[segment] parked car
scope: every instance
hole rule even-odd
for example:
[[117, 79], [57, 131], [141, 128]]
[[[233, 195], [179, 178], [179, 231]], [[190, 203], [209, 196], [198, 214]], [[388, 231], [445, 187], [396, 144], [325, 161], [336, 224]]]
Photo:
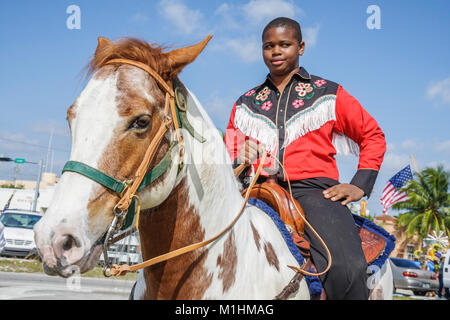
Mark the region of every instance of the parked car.
[[420, 269], [415, 262], [410, 260], [398, 258], [390, 258], [390, 261], [393, 274], [394, 284], [394, 288], [397, 289], [412, 290], [415, 295], [424, 295], [426, 292], [437, 291], [439, 287], [439, 283], [437, 275], [433, 272], [425, 270]]
[[5, 256], [26, 257], [36, 253], [36, 246], [34, 240], [34, 233], [33, 228], [35, 224], [42, 216], [39, 212], [36, 212], [23, 210], [7, 209], [0, 216], [0, 221], [4, 226], [4, 230], [3, 232], [6, 243], [3, 249], [0, 253], [0, 255]]
[[443, 271], [444, 271], [443, 278], [443, 286], [446, 288], [450, 288], [450, 249], [446, 254], [444, 262], [444, 266]]
[[[133, 265], [142, 262], [141, 259], [139, 250], [139, 237], [135, 233], [109, 246], [108, 250], [108, 264], [124, 264]], [[104, 257], [103, 252], [99, 259], [99, 264], [102, 265], [104, 264]]]
[[2, 251], [6, 243], [6, 241], [4, 235], [4, 226], [0, 221], [0, 252]]

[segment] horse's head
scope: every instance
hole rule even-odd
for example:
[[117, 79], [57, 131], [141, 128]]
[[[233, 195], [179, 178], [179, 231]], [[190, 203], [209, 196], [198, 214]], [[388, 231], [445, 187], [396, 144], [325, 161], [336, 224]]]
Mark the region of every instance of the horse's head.
[[[150, 45], [139, 40], [126, 38], [114, 43], [100, 36], [94, 57], [89, 65], [89, 71], [94, 74], [85, 88], [66, 113], [71, 131], [72, 145], [70, 160], [83, 163], [121, 181], [133, 178], [160, 126], [164, 121], [165, 93], [151, 75], [140, 68], [128, 64], [108, 63], [112, 59], [126, 59], [144, 63], [157, 72], [169, 84], [185, 66], [194, 60], [207, 44], [209, 37], [197, 45], [165, 52], [158, 45]], [[114, 217], [113, 210], [120, 198], [119, 195], [95, 181], [75, 172], [64, 172], [55, 191], [54, 197], [45, 215], [35, 226], [35, 240], [47, 273], [57, 273], [62, 276], [69, 276], [78, 270], [82, 273], [94, 267], [102, 251], [102, 241]], [[170, 129], [164, 136], [157, 150], [153, 164], [161, 160], [169, 147], [173, 134]], [[171, 186], [166, 186], [163, 178], [155, 182], [154, 190], [162, 195], [170, 193]]]

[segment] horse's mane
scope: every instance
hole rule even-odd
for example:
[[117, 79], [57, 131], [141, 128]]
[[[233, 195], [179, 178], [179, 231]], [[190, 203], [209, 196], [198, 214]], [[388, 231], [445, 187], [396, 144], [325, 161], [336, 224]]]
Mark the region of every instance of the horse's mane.
[[150, 44], [142, 40], [134, 38], [121, 38], [97, 49], [93, 57], [86, 67], [87, 71], [87, 76], [89, 76], [106, 64], [109, 60], [123, 58], [141, 62], [149, 66], [159, 73], [164, 78], [170, 78], [174, 76], [177, 70], [172, 70], [169, 66], [167, 57], [163, 51], [164, 48], [158, 44]]

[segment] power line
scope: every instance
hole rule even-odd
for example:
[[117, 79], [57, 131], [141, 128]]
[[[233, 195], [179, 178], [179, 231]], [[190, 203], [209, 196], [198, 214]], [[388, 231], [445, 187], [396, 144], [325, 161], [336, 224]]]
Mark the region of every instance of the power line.
[[[48, 146], [44, 146], [36, 144], [26, 142], [12, 139], [5, 138], [0, 136], [0, 139], [3, 140], [11, 142], [18, 143], [35, 147], [43, 148], [44, 149], [48, 149]], [[51, 147], [50, 149], [55, 151], [67, 153], [70, 153], [70, 151], [56, 148]]]

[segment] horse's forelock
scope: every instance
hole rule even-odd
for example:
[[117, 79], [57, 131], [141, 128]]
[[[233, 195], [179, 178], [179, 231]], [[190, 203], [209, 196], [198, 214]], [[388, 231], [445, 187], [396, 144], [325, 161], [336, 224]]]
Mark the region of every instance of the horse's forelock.
[[97, 49], [93, 57], [86, 67], [87, 76], [89, 76], [102, 67], [109, 61], [113, 59], [127, 59], [143, 63], [149, 66], [158, 72], [163, 78], [168, 79], [174, 77], [178, 71], [171, 68], [167, 57], [164, 53], [165, 48], [158, 44], [150, 44], [142, 40], [134, 38], [121, 38], [113, 42], [111, 42]]

